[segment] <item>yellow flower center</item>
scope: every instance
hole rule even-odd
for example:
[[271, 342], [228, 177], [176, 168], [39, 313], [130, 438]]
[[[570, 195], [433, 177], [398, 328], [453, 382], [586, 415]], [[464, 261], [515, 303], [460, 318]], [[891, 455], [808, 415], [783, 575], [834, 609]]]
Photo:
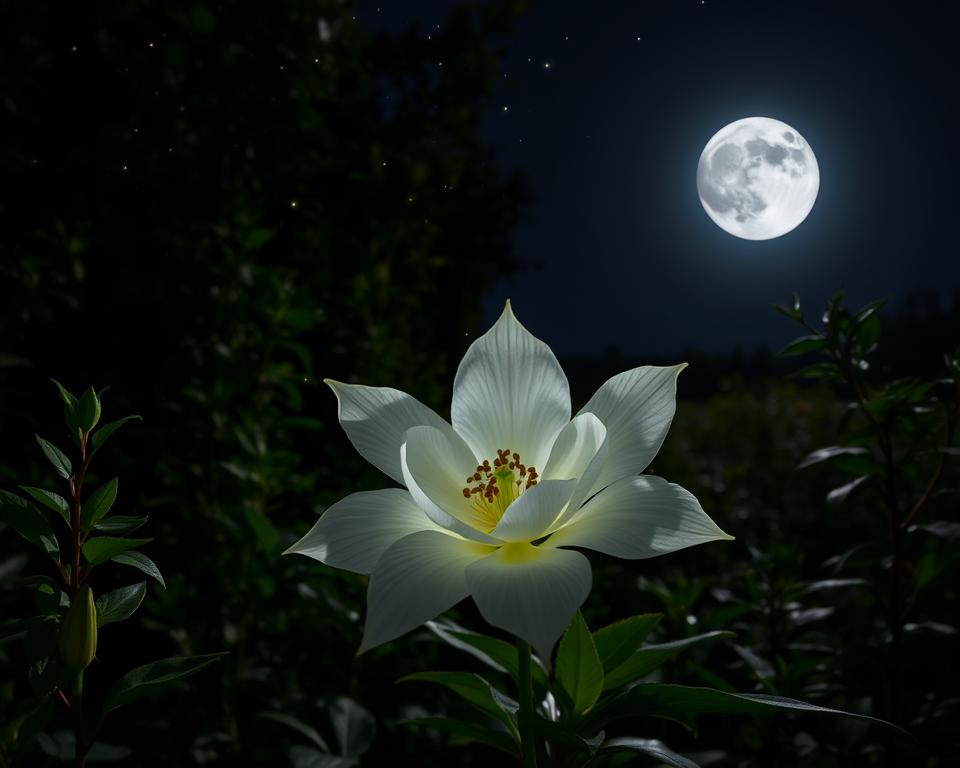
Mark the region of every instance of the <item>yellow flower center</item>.
[[466, 479], [466, 486], [462, 490], [464, 497], [471, 501], [471, 508], [475, 514], [479, 528], [487, 534], [496, 527], [508, 507], [521, 496], [525, 490], [538, 484], [538, 473], [535, 467], [524, 465], [519, 454], [506, 448], [497, 451], [497, 456], [492, 463], [487, 459], [477, 466], [475, 472]]

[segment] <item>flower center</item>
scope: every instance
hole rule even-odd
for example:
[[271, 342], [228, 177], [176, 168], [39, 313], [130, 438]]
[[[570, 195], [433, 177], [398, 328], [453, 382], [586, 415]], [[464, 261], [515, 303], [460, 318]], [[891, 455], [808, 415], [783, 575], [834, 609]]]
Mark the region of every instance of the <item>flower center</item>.
[[509, 506], [520, 497], [525, 490], [538, 484], [538, 473], [535, 467], [523, 465], [519, 454], [506, 448], [497, 451], [497, 456], [492, 463], [487, 459], [477, 466], [475, 472], [465, 480], [467, 484], [462, 490], [464, 497], [472, 502], [471, 507], [476, 515], [479, 527], [487, 534], [494, 529]]

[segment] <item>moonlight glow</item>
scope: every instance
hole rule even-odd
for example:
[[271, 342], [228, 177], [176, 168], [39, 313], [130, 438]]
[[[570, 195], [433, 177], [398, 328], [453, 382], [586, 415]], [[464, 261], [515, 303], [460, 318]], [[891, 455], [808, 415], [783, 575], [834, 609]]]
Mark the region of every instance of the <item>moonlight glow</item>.
[[780, 121], [765, 117], [749, 117], [730, 123], [711, 138], [701, 154], [697, 172], [697, 188], [702, 205], [712, 220], [728, 233], [745, 239], [760, 240], [776, 238], [794, 229], [807, 217], [813, 207], [819, 188], [819, 168], [811, 147], [795, 129]]

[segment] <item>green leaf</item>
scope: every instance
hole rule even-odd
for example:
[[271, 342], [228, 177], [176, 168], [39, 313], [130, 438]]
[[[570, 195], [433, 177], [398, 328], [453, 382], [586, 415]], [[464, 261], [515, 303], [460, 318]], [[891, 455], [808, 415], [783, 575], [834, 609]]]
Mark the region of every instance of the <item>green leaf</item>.
[[124, 534], [129, 533], [139, 528], [147, 522], [148, 517], [124, 516], [113, 516], [98, 522], [93, 525], [94, 530], [106, 533], [115, 534]]
[[14, 580], [14, 584], [19, 588], [29, 589], [33, 594], [34, 603], [39, 611], [46, 616], [62, 616], [70, 604], [70, 599], [57, 582], [50, 577], [43, 575], [35, 575]]
[[[515, 645], [498, 639], [467, 630], [448, 620], [427, 622], [426, 626], [448, 645], [471, 655], [498, 672], [505, 673], [516, 679], [518, 672], [517, 649]], [[539, 659], [535, 657], [531, 669], [534, 684], [545, 691], [548, 684], [546, 674]]]
[[839, 459], [846, 457], [860, 457], [869, 456], [870, 452], [867, 448], [854, 446], [831, 446], [813, 451], [809, 454], [797, 465], [796, 469], [802, 469], [827, 461]]
[[330, 707], [330, 718], [334, 733], [342, 756], [349, 759], [357, 758], [367, 751], [375, 738], [376, 726], [375, 718], [363, 707], [353, 700], [347, 697], [340, 696], [336, 698]]
[[605, 673], [614, 669], [626, 661], [642, 644], [662, 618], [663, 614], [654, 613], [633, 616], [602, 628], [593, 634], [593, 639]]
[[493, 748], [506, 753], [516, 758], [517, 754], [516, 744], [507, 733], [493, 730], [486, 726], [443, 717], [425, 717], [404, 721], [400, 724], [428, 728], [451, 734], [457, 737], [453, 742], [459, 744], [476, 742]]
[[778, 353], [782, 356], [790, 356], [806, 354], [824, 350], [827, 346], [827, 341], [823, 336], [817, 335], [809, 335], [794, 340]]
[[141, 420], [141, 416], [137, 415], [130, 415], [109, 423], [105, 424], [92, 434], [93, 451], [91, 452], [91, 456], [106, 442], [119, 427], [131, 420]]
[[96, 392], [92, 386], [88, 386], [79, 399], [75, 408], [77, 424], [82, 431], [88, 432], [94, 428], [99, 421], [101, 413], [101, 405], [100, 400]]
[[104, 536], [89, 539], [82, 545], [82, 552], [87, 561], [92, 565], [98, 565], [112, 559], [118, 555], [136, 547], [149, 543], [153, 539], [130, 539]]
[[703, 634], [667, 643], [643, 646], [629, 658], [626, 662], [610, 672], [604, 680], [604, 690], [611, 690], [634, 681], [648, 674], [668, 660], [676, 656], [683, 651], [701, 642], [722, 637], [727, 638], [736, 636], [732, 632], [724, 631], [714, 631]]
[[856, 333], [858, 345], [862, 353], [865, 354], [873, 350], [879, 339], [881, 332], [881, 324], [879, 315], [875, 314], [871, 314], [859, 323]]
[[136, 568], [145, 574], [157, 581], [162, 587], [166, 588], [165, 582], [159, 569], [153, 561], [147, 556], [142, 553], [135, 551], [128, 551], [109, 558], [114, 562]]
[[871, 478], [869, 475], [863, 475], [843, 485], [832, 490], [827, 494], [826, 499], [827, 503], [831, 505], [839, 505], [855, 490]]
[[34, 435], [43, 452], [61, 477], [68, 479], [72, 476], [72, 464], [69, 458], [59, 449], [50, 442], [45, 440], [38, 435]]
[[262, 247], [274, 237], [275, 230], [266, 228], [255, 228], [249, 232], [244, 241], [243, 245], [246, 250], [251, 251], [256, 251]]
[[837, 379], [841, 378], [840, 369], [835, 363], [819, 362], [805, 367], [792, 375], [796, 377], [812, 379]]
[[73, 395], [57, 380], [51, 378], [50, 381], [55, 384], [66, 406], [73, 408], [77, 405], [77, 398]]
[[500, 692], [481, 676], [472, 673], [458, 672], [422, 672], [404, 676], [397, 682], [426, 682], [442, 685], [453, 691], [477, 709], [493, 717], [503, 724], [515, 738], [519, 738], [515, 721], [518, 704]]
[[766, 714], [778, 710], [788, 710], [848, 716], [883, 725], [902, 732], [900, 728], [890, 723], [864, 715], [837, 710], [782, 697], [763, 694], [730, 693], [713, 689], [666, 684], [646, 683], [636, 685], [617, 695], [603, 701], [587, 716], [588, 722], [583, 725], [599, 728], [601, 724], [624, 718], [650, 716], [673, 720], [694, 731], [697, 716], [705, 714]]
[[97, 623], [98, 627], [122, 621], [130, 617], [140, 605], [146, 594], [146, 581], [140, 583], [121, 588], [102, 595], [96, 600]]
[[133, 669], [118, 680], [107, 692], [104, 702], [104, 711], [109, 712], [141, 698], [158, 694], [168, 690], [181, 680], [200, 671], [226, 654], [225, 652], [189, 657], [173, 657], [156, 661]]
[[68, 391], [61, 383], [54, 379], [51, 380], [57, 388], [64, 403], [63, 417], [66, 425], [71, 434], [79, 441], [79, 426], [76, 412], [77, 398]]
[[52, 511], [56, 512], [69, 526], [71, 522], [71, 516], [69, 504], [65, 499], [56, 493], [38, 488], [25, 486], [18, 486], [24, 491], [40, 503]]
[[85, 531], [95, 524], [108, 513], [116, 498], [118, 490], [118, 478], [113, 478], [90, 495], [81, 510], [81, 526]]
[[662, 764], [676, 768], [700, 768], [698, 764], [687, 758], [674, 752], [658, 740], [629, 737], [621, 737], [608, 740], [601, 745], [600, 753], [612, 753], [622, 751], [630, 751], [637, 752], [656, 759]]
[[561, 639], [557, 653], [556, 670], [556, 681], [568, 698], [570, 706], [570, 714], [578, 716], [588, 710], [597, 700], [604, 687], [604, 670], [591, 634], [580, 611], [577, 611], [569, 626]]
[[28, 618], [7, 620], [0, 623], [0, 641], [6, 640], [26, 633], [33, 627], [45, 621], [49, 620], [47, 616], [33, 616]]
[[15, 495], [6, 491], [0, 490], [0, 519], [12, 528], [26, 540], [48, 554], [53, 560], [59, 564], [59, 543], [51, 525], [46, 516], [26, 501]]
[[283, 724], [299, 733], [312, 741], [315, 745], [326, 753], [330, 753], [330, 749], [325, 741], [316, 729], [308, 725], [295, 717], [282, 713], [276, 712], [264, 711], [256, 714], [255, 716], [260, 718], [274, 721]]

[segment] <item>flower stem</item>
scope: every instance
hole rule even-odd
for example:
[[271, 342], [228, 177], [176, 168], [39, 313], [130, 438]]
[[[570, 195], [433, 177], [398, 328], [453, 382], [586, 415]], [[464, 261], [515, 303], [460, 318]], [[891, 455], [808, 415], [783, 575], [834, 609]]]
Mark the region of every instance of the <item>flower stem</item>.
[[537, 745], [533, 704], [531, 653], [530, 644], [518, 637], [517, 641], [518, 663], [518, 683], [519, 701], [518, 724], [520, 734], [522, 763], [523, 768], [537, 768]]

